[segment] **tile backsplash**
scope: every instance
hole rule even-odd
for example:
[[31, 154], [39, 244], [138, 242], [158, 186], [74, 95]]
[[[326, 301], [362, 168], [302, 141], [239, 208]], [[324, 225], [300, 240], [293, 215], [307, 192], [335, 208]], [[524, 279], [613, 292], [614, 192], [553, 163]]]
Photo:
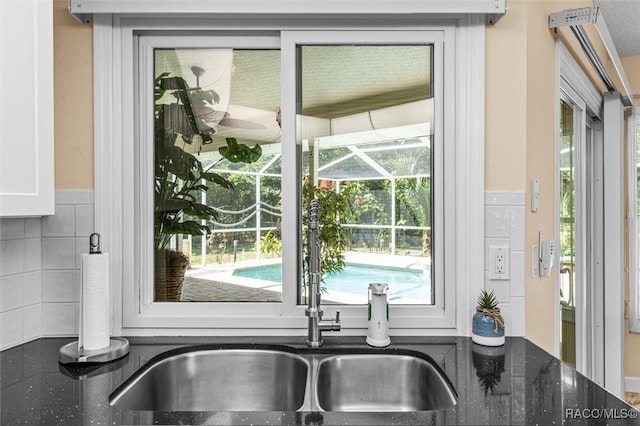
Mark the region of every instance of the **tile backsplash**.
[[[80, 253], [87, 252], [89, 235], [93, 232], [94, 214], [93, 191], [57, 191], [55, 215], [41, 218], [11, 218], [0, 219], [0, 351], [43, 336], [77, 335], [80, 292]], [[525, 192], [504, 192], [485, 192], [485, 270], [484, 283], [487, 290], [493, 290], [498, 298], [507, 327], [507, 335], [523, 337], [525, 330], [525, 295], [524, 291], [525, 279]], [[488, 279], [488, 249], [489, 245], [510, 245], [510, 279], [498, 281]]]
[[40, 337], [42, 333], [41, 324], [41, 286], [42, 282], [41, 259], [41, 220], [37, 218], [17, 218], [15, 219], [1, 219], [0, 224], [0, 350], [9, 347]]
[[0, 350], [5, 349], [44, 336], [76, 335], [78, 328], [78, 315], [80, 292], [80, 276], [79, 253], [88, 251], [88, 237], [93, 232], [94, 212], [93, 191], [56, 191], [56, 215], [39, 218], [0, 218]]
[[[512, 336], [525, 336], [525, 330], [525, 221], [525, 192], [499, 192], [487, 191], [485, 195], [485, 267], [484, 286], [487, 291], [493, 291], [500, 304], [500, 309], [506, 324], [505, 334]], [[489, 280], [489, 246], [510, 246], [509, 258], [510, 269], [509, 280]]]

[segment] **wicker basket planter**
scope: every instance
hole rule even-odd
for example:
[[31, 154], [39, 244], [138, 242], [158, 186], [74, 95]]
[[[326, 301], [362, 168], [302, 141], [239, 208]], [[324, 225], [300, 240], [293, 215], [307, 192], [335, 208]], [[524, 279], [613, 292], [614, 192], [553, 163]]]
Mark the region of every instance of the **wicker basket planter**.
[[154, 280], [155, 296], [154, 300], [157, 302], [171, 302], [180, 301], [185, 273], [189, 263], [188, 259], [183, 253], [171, 250], [162, 250], [155, 253], [155, 275]]

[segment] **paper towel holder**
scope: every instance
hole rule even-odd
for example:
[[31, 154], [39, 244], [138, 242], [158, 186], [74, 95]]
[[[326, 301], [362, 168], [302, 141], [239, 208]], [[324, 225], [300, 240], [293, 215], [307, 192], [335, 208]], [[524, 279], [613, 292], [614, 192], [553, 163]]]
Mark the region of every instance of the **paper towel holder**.
[[129, 344], [128, 340], [122, 337], [110, 337], [110, 345], [104, 348], [93, 350], [89, 350], [79, 347], [79, 342], [75, 341], [67, 344], [60, 348], [59, 364], [63, 364], [106, 363], [123, 357], [129, 353]]
[[[109, 362], [123, 357], [129, 353], [129, 344], [128, 340], [122, 337], [110, 337], [110, 344], [104, 348], [94, 349], [90, 350], [80, 346], [80, 339], [60, 347], [59, 364], [96, 364]], [[89, 254], [101, 254], [100, 245], [100, 234], [96, 233], [91, 233], [89, 240]]]

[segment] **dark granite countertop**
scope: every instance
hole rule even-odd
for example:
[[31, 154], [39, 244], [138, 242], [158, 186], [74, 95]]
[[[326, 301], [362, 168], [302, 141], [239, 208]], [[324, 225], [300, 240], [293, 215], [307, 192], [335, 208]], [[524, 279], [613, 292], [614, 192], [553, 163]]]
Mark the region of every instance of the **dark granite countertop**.
[[[75, 369], [58, 364], [58, 348], [75, 339], [44, 338], [0, 352], [0, 392], [1, 424], [85, 425], [130, 424], [317, 424], [398, 425], [417, 424], [506, 425], [527, 424], [640, 424], [639, 412], [524, 338], [508, 338], [504, 347], [490, 348], [475, 345], [469, 338], [453, 337], [392, 337], [392, 347], [420, 351], [430, 356], [445, 372], [457, 390], [459, 400], [455, 406], [440, 410], [400, 413], [279, 412], [275, 413], [118, 411], [109, 405], [109, 394], [154, 356], [171, 349], [191, 344], [245, 343], [285, 344], [299, 348], [304, 347], [304, 337], [264, 337], [132, 338], [130, 352], [125, 358], [93, 368]], [[326, 336], [324, 348], [366, 348], [363, 337]]]

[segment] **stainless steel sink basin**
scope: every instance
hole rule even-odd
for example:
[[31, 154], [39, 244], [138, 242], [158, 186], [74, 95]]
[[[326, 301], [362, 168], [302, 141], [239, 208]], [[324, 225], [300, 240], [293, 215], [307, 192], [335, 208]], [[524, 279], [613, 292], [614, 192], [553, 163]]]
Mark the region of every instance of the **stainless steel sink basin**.
[[204, 346], [179, 348], [158, 355], [137, 371], [110, 395], [110, 404], [121, 410], [181, 411], [186, 412], [200, 411], [255, 412], [260, 411], [283, 412], [289, 411], [310, 412], [332, 411], [371, 412], [424, 411], [445, 408], [457, 404], [457, 394], [443, 371], [427, 356], [419, 352], [405, 350], [345, 349], [298, 349], [286, 346], [270, 345], [208, 345]]
[[307, 383], [308, 365], [305, 359], [293, 353], [275, 350], [239, 349], [214, 349], [212, 350], [193, 350], [162, 358], [141, 369], [111, 395], [110, 400], [111, 405], [121, 409], [130, 410], [178, 411], [296, 411], [301, 407], [304, 401]]
[[333, 356], [322, 360], [318, 367], [316, 386], [316, 396], [319, 407], [326, 411], [386, 412], [403, 411], [416, 411], [440, 409], [455, 405], [457, 401], [457, 394], [448, 380], [431, 362], [415, 356], [390, 354], [348, 354]]

